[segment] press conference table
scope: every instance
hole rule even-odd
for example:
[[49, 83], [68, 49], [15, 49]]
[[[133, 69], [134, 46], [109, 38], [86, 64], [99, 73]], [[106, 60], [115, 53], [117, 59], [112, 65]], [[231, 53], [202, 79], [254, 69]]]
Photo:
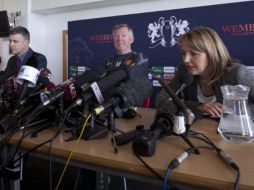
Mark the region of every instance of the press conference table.
[[[118, 175], [142, 180], [146, 180], [150, 182], [157, 179], [136, 157], [132, 151], [132, 142], [122, 146], [118, 146], [118, 154], [115, 153], [111, 141], [111, 134], [101, 139], [87, 141], [81, 140], [73, 154], [71, 160], [71, 164], [86, 168], [109, 173], [114, 173]], [[231, 189], [236, 177], [236, 172], [219, 159], [215, 151], [202, 149], [200, 155], [193, 154], [174, 170], [170, 176], [170, 180], [186, 184], [215, 189]], [[231, 156], [234, 161], [236, 161], [241, 171], [241, 177], [239, 187], [240, 190], [254, 190], [254, 142], [246, 144], [237, 144], [225, 141], [216, 131], [218, 122], [211, 119], [203, 119], [197, 121], [192, 125], [191, 129], [195, 131], [204, 133], [218, 146]], [[183, 150], [189, 147], [179, 136], [171, 135], [157, 141], [156, 153], [151, 157], [142, 157], [148, 164], [151, 167], [162, 176], [163, 176], [170, 161], [183, 152]], [[139, 108], [138, 111], [142, 116], [141, 118], [129, 119], [116, 119], [116, 126], [117, 128], [126, 132], [135, 128], [137, 125], [142, 124], [147, 128], [149, 128], [154, 119], [155, 109]], [[63, 132], [53, 141], [52, 148], [52, 153], [56, 160], [64, 162], [72, 149], [75, 141], [66, 142], [65, 140], [71, 135]], [[57, 128], [53, 127], [39, 133], [37, 138], [26, 137], [23, 141], [21, 146], [23, 150], [28, 150], [52, 137]], [[34, 154], [38, 154], [42, 157], [47, 158], [49, 143], [36, 150]], [[13, 145], [20, 137], [22, 133], [18, 133], [10, 140]], [[194, 145], [205, 145], [200, 141], [190, 138]]]

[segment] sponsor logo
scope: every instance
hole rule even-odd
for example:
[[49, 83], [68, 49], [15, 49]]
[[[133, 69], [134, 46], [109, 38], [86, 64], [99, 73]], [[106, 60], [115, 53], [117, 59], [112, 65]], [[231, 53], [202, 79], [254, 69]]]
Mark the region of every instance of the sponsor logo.
[[162, 75], [158, 73], [153, 73], [152, 75], [154, 76], [151, 78], [155, 79], [159, 79], [162, 78]]
[[153, 76], [152, 77], [152, 73], [148, 73], [148, 79], [151, 80], [152, 80]]
[[95, 42], [98, 43], [112, 43], [113, 39], [112, 35], [110, 34], [92, 34], [94, 35], [90, 35], [89, 38], [90, 40]]
[[152, 66], [151, 68], [151, 72], [156, 73], [163, 73], [163, 69], [164, 70], [162, 66]]
[[84, 66], [78, 66], [78, 71], [81, 72], [85, 72], [86, 71], [86, 67]]
[[25, 72], [25, 68], [21, 67], [19, 71], [20, 74], [23, 74]]
[[173, 79], [175, 74], [173, 73], [164, 73], [163, 78], [165, 80], [170, 80], [171, 81]]
[[157, 81], [159, 80], [153, 80], [152, 82], [153, 86], [160, 87], [161, 86], [159, 82]]
[[239, 24], [223, 25], [221, 26], [222, 30], [224, 33], [228, 33], [233, 36], [239, 36], [250, 35], [254, 35], [254, 23], [250, 23], [246, 24]]
[[125, 61], [124, 64], [127, 65], [132, 65], [133, 64], [133, 60], [131, 59], [129, 59]]
[[[180, 19], [177, 19], [176, 16], [171, 16], [168, 20], [163, 17], [161, 17], [156, 21], [152, 22], [147, 25], [147, 34], [150, 39], [149, 49], [150, 48], [154, 48], [158, 46], [166, 47], [169, 46], [173, 46], [176, 44], [177, 38], [190, 30], [189, 25], [189, 21]], [[166, 40], [170, 39], [169, 40], [169, 41]]]
[[175, 67], [169, 67], [165, 66], [164, 69], [164, 73], [174, 73], [175, 71]]

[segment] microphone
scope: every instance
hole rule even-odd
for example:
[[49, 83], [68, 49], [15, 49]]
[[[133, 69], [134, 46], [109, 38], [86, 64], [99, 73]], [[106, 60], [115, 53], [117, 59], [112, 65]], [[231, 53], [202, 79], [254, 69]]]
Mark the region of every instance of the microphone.
[[[98, 68], [93, 70], [89, 70], [74, 78], [71, 78], [57, 85], [58, 86], [51, 87], [50, 91], [45, 92], [44, 90], [40, 92], [40, 96], [41, 102], [29, 116], [29, 121], [31, 121], [36, 117], [43, 111], [56, 101], [65, 98], [63, 99], [69, 102], [73, 101], [80, 95], [80, 91], [84, 90], [84, 89], [88, 84], [91, 81], [95, 79], [99, 78], [98, 72], [99, 73], [100, 73], [102, 69]], [[47, 87], [49, 86], [51, 85], [47, 85]]]
[[16, 69], [12, 69], [4, 72], [6, 73], [2, 75], [1, 75], [0, 79], [0, 83], [1, 85], [7, 83], [5, 82], [12, 78], [17, 76], [18, 72]]
[[129, 80], [119, 86], [111, 99], [106, 103], [94, 109], [95, 114], [98, 115], [100, 114], [104, 111], [108, 109], [113, 109], [118, 117], [121, 117], [123, 113], [122, 113], [121, 109], [123, 109], [133, 107], [138, 107], [142, 106], [143, 103], [146, 98], [151, 95], [152, 91], [152, 86], [150, 82], [147, 78], [143, 77], [141, 78], [137, 78]]
[[143, 156], [150, 156], [154, 155], [156, 148], [156, 140], [165, 136], [167, 136], [173, 134], [180, 136], [190, 147], [192, 147], [195, 152], [195, 153], [200, 154], [200, 152], [192, 143], [187, 137], [184, 133], [185, 133], [186, 129], [184, 120], [184, 116], [183, 118], [180, 112], [173, 116], [173, 112], [172, 114], [168, 113], [164, 113], [157, 115], [155, 120], [151, 126], [149, 131], [145, 131], [139, 135], [137, 136], [132, 145], [132, 150], [133, 148], [134, 153]]
[[84, 88], [89, 82], [94, 80], [98, 78], [99, 77], [98, 74], [99, 73], [101, 69], [99, 67], [98, 69], [90, 70], [89, 70], [74, 78], [71, 78], [58, 85], [54, 88], [50, 89], [52, 94], [47, 101], [42, 104], [38, 106], [38, 109], [49, 106], [50, 105], [57, 100], [64, 97], [65, 100], [71, 102], [77, 99], [81, 92]]
[[17, 83], [21, 84], [22, 86], [19, 97], [19, 103], [26, 95], [29, 87], [35, 87], [39, 76], [40, 71], [37, 69], [38, 63], [36, 57], [32, 56], [27, 61], [26, 65], [22, 65], [18, 73], [17, 78]]
[[177, 96], [180, 92], [183, 99], [184, 96], [183, 95], [183, 90], [187, 87], [191, 85], [194, 79], [193, 75], [187, 72], [183, 74], [179, 79], [179, 81], [181, 84], [180, 88], [175, 92], [175, 93]]
[[101, 79], [97, 82], [93, 82], [88, 88], [86, 91], [81, 94], [80, 98], [79, 98], [65, 110], [65, 114], [66, 113], [78, 106], [82, 104], [85, 104], [94, 98], [94, 101], [101, 103], [104, 99], [101, 93], [103, 93], [110, 88], [111, 88], [127, 78], [127, 73], [123, 70], [117, 70], [111, 74]]
[[[102, 113], [105, 111], [110, 110], [110, 113], [108, 115], [108, 120], [107, 125], [108, 123], [109, 128], [113, 129], [114, 127], [114, 119], [115, 115], [119, 118], [123, 116], [123, 113], [125, 108], [142, 106], [143, 103], [146, 98], [146, 97], [150, 95], [152, 91], [152, 86], [148, 79], [144, 77], [140, 78], [136, 78], [131, 80], [126, 81], [126, 82], [121, 84], [115, 91], [109, 101], [98, 107], [93, 110], [94, 116]], [[92, 129], [87, 128], [90, 130], [87, 130], [86, 134], [90, 134], [85, 136], [85, 139], [91, 139], [95, 137], [98, 132], [99, 131], [105, 131], [105, 129], [99, 130], [96, 130], [96, 128], [90, 128]], [[124, 143], [128, 142], [130, 138], [134, 138], [135, 134], [130, 135], [129, 133], [125, 135], [127, 136], [122, 136], [117, 139], [118, 143]], [[113, 136], [113, 140], [114, 144], [116, 142]]]
[[[178, 110], [180, 110], [184, 113], [186, 121], [186, 124], [191, 125], [195, 118], [195, 117], [191, 110], [178, 98], [174, 92], [170, 87], [166, 85], [162, 79], [159, 79], [159, 82], [161, 85], [170, 96], [178, 108]], [[181, 85], [180, 90], [181, 88], [184, 85]]]
[[105, 93], [108, 89], [113, 87], [117, 85], [121, 82], [127, 81], [129, 79], [134, 79], [140, 77], [147, 77], [147, 72], [145, 75], [144, 72], [145, 68], [147, 68], [147, 63], [148, 65], [147, 59], [143, 58], [138, 63], [115, 71], [105, 75], [104, 77], [97, 82], [92, 83], [88, 90], [81, 94], [81, 97], [79, 98], [65, 110], [65, 114], [66, 113], [72, 109], [82, 104], [84, 104], [91, 100], [94, 97], [96, 97], [95, 101], [101, 104], [103, 103], [104, 99], [101, 93]]
[[13, 76], [4, 81], [5, 82], [1, 84], [2, 86], [2, 95], [5, 96], [10, 97], [17, 93], [19, 89], [19, 86], [17, 82], [16, 81], [16, 76], [17, 75]]
[[40, 75], [39, 73], [38, 79], [36, 85], [36, 86], [29, 95], [29, 97], [32, 97], [42, 92], [46, 87], [47, 89], [50, 83], [50, 80], [51, 72], [48, 68], [44, 68], [40, 70]]
[[37, 84], [36, 87], [37, 85], [39, 90], [40, 89], [46, 88], [50, 81], [51, 73], [51, 72], [48, 68], [44, 68], [40, 70], [40, 74], [38, 78]]

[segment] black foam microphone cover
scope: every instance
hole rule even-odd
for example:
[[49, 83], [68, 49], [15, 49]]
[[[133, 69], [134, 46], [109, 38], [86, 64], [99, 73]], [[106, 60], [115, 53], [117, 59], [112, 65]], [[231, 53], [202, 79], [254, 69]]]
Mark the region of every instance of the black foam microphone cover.
[[179, 81], [181, 84], [185, 84], [185, 86], [188, 86], [192, 83], [194, 78], [193, 75], [187, 72], [186, 73], [182, 75], [179, 79]]
[[126, 81], [119, 86], [113, 94], [111, 99], [104, 104], [94, 109], [94, 111], [96, 115], [100, 114], [105, 110], [109, 109], [109, 108], [113, 109], [118, 117], [122, 117], [123, 111], [124, 109], [132, 107], [138, 107], [142, 106], [144, 101], [147, 97], [151, 95], [152, 91], [152, 86], [150, 82], [147, 78], [143, 77], [145, 78], [138, 78]]
[[153, 131], [154, 131], [159, 128], [161, 131], [159, 135], [159, 138], [161, 138], [168, 135], [172, 134], [173, 130], [173, 113], [172, 115], [167, 113], [160, 113], [162, 114], [158, 114], [155, 119], [153, 123], [150, 128], [152, 132]]
[[120, 94], [122, 97], [123, 101], [122, 108], [134, 107], [138, 107], [142, 106], [144, 101], [147, 97], [151, 95], [152, 91], [152, 86], [150, 82], [147, 78], [143, 77], [141, 78], [136, 78], [132, 80], [128, 80], [127, 82], [121, 84], [118, 88], [116, 94]]

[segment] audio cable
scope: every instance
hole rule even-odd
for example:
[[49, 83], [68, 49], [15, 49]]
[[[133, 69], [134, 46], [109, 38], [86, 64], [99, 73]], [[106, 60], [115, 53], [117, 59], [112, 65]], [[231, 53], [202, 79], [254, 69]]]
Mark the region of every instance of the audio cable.
[[233, 186], [233, 190], [237, 190], [239, 185], [240, 177], [240, 169], [236, 162], [227, 154], [220, 148], [215, 145], [207, 136], [202, 133], [193, 131], [189, 131], [191, 132], [189, 133], [191, 137], [198, 139], [206, 143], [212, 147], [216, 152], [219, 158], [225, 162], [228, 165], [235, 170], [237, 174], [236, 173], [236, 178]]
[[191, 147], [187, 149], [186, 148], [184, 152], [183, 152], [170, 162], [164, 175], [163, 184], [163, 188], [161, 189], [166, 190], [167, 188], [167, 184], [170, 184], [169, 179], [168, 181], [169, 176], [173, 169], [175, 169], [177, 167], [185, 160], [189, 157], [191, 153], [195, 152], [195, 149]]

